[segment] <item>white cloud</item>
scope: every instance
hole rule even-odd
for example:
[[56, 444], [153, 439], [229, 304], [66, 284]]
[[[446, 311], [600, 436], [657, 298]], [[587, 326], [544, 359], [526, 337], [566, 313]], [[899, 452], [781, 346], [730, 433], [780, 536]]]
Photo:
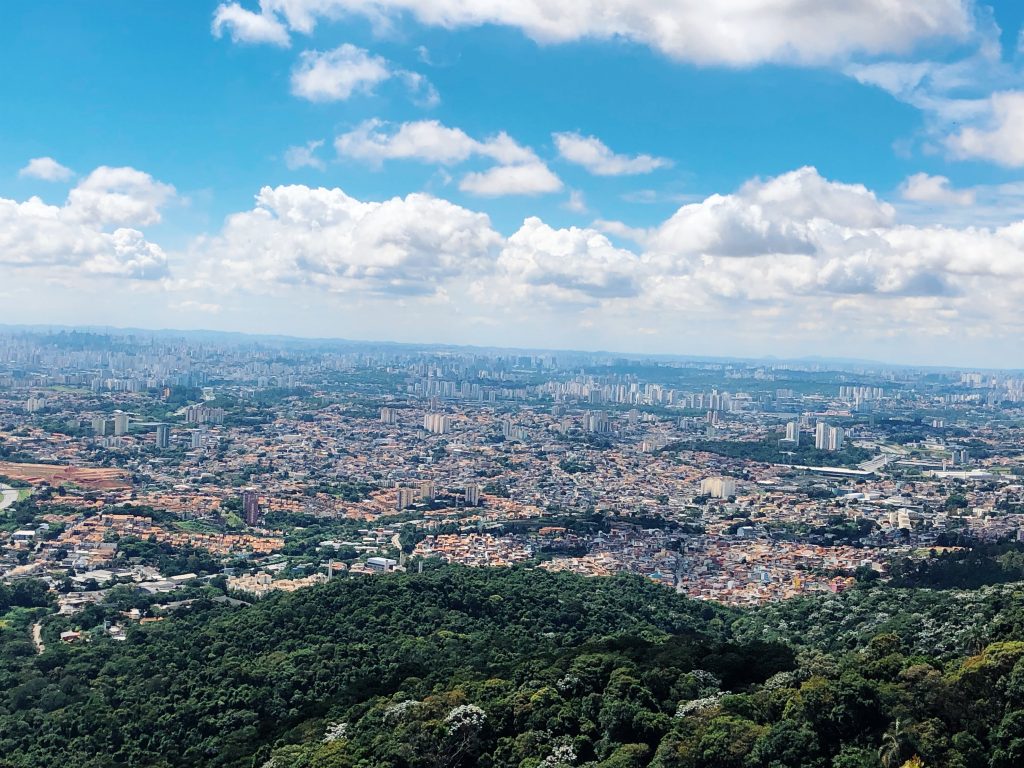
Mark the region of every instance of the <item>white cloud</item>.
[[748, 182], [734, 195], [713, 195], [701, 202], [684, 206], [651, 234], [649, 244], [653, 252], [671, 254], [677, 258], [702, 255], [737, 257], [770, 254], [813, 254], [817, 249], [819, 231], [828, 227], [872, 228], [888, 224], [893, 216], [893, 207], [878, 201], [874, 194], [861, 185], [839, 184], [825, 180], [812, 168], [803, 168], [765, 181], [758, 179]]
[[110, 232], [102, 230], [100, 222], [84, 222], [66, 207], [50, 206], [35, 196], [22, 203], [0, 198], [0, 263], [9, 267], [54, 269], [59, 268], [71, 269], [83, 275], [153, 278], [161, 277], [167, 272], [167, 259], [159, 246], [146, 240], [141, 232], [128, 228], [118, 228]]
[[907, 178], [901, 186], [900, 191], [903, 198], [907, 201], [961, 206], [972, 205], [975, 201], [975, 193], [970, 190], [955, 190], [947, 177], [939, 175], [933, 176], [926, 173], [917, 173]]
[[421, 296], [435, 294], [443, 280], [487, 270], [501, 239], [491, 228], [488, 217], [426, 194], [414, 194], [381, 202], [360, 202], [338, 189], [312, 188], [296, 185], [261, 189], [253, 210], [230, 216], [220, 234], [196, 245], [209, 262], [209, 272], [199, 280], [201, 285], [247, 286], [255, 289], [292, 284], [315, 285], [334, 292]]
[[[355, 200], [340, 190], [293, 186], [262, 190], [253, 209], [229, 217], [220, 233], [195, 243], [195, 253], [206, 266], [187, 285], [223, 290], [284, 291], [290, 286], [318, 286], [328, 294], [341, 293], [348, 304], [373, 297], [400, 297], [388, 303], [388, 323], [420, 328], [420, 318], [434, 316], [441, 301], [462, 318], [498, 316], [501, 328], [534, 328], [534, 340], [553, 345], [614, 338], [627, 346], [640, 316], [644, 327], [660, 329], [664, 338], [713, 338], [743, 344], [850, 344], [852, 339], [889, 339], [912, 332], [918, 340], [956, 335], [980, 339], [1010, 338], [1021, 329], [1018, 308], [1024, 296], [1024, 221], [996, 227], [914, 225], [898, 222], [896, 210], [864, 186], [827, 180], [811, 167], [769, 178], [751, 180], [732, 193], [712, 195], [682, 207], [660, 225], [640, 230], [618, 222], [596, 222], [589, 228], [556, 228], [532, 216], [507, 238], [494, 231], [487, 216], [428, 195], [418, 194], [377, 203]], [[636, 244], [619, 248], [602, 231]], [[456, 294], [466, 300], [447, 304]]]
[[642, 274], [638, 257], [628, 251], [614, 247], [603, 234], [591, 229], [580, 228], [554, 229], [536, 217], [529, 217], [517, 232], [508, 238], [497, 262], [497, 278], [503, 289], [492, 292], [494, 300], [533, 303], [570, 304], [588, 304], [604, 300], [636, 297], [639, 293]]
[[214, 36], [220, 38], [226, 31], [234, 42], [255, 44], [267, 43], [287, 48], [291, 44], [287, 27], [272, 13], [265, 9], [258, 13], [252, 12], [243, 8], [236, 2], [221, 4], [215, 11], [211, 29]]
[[316, 151], [325, 144], [323, 140], [308, 141], [305, 145], [290, 146], [285, 152], [284, 157], [284, 161], [288, 169], [295, 170], [306, 167], [314, 168], [320, 170], [324, 170], [326, 166], [323, 160], [317, 156]]
[[670, 160], [643, 154], [632, 156], [616, 154], [595, 136], [583, 136], [578, 133], [554, 133], [553, 137], [558, 151], [562, 158], [572, 163], [582, 166], [592, 173], [601, 176], [612, 176], [643, 174], [672, 165]]
[[372, 119], [363, 122], [353, 130], [335, 137], [335, 149], [340, 155], [377, 164], [384, 160], [413, 159], [431, 163], [452, 164], [463, 162], [478, 151], [479, 143], [472, 139], [460, 129], [447, 127], [435, 120], [402, 123], [395, 131], [386, 130], [387, 124], [379, 120]]
[[82, 221], [100, 224], [123, 224], [146, 225], [157, 223], [161, 220], [160, 208], [174, 197], [175, 191], [173, 186], [155, 180], [148, 174], [130, 167], [117, 167], [99, 166], [70, 191], [66, 207], [67, 215]]
[[948, 138], [947, 145], [955, 157], [963, 159], [980, 159], [987, 160], [1009, 167], [1024, 167], [1024, 91], [1004, 91], [992, 95], [988, 101], [989, 112], [986, 125], [982, 127], [967, 127]]
[[51, 157], [40, 157], [31, 159], [28, 164], [19, 171], [19, 176], [55, 182], [66, 181], [72, 178], [74, 174], [72, 170], [62, 165]]
[[198, 312], [206, 314], [219, 314], [223, 308], [220, 304], [209, 302], [202, 302], [194, 300], [185, 300], [168, 305], [170, 308], [177, 311], [191, 313]]
[[396, 79], [404, 84], [414, 102], [423, 107], [433, 107], [440, 103], [439, 94], [427, 78], [419, 73], [396, 67], [386, 59], [354, 45], [345, 43], [332, 50], [323, 52], [314, 50], [303, 51], [291, 74], [291, 90], [294, 95], [315, 102], [330, 102], [347, 100], [357, 93], [369, 94], [379, 85], [389, 80]]
[[335, 137], [335, 147], [338, 154], [378, 165], [385, 160], [414, 160], [445, 165], [456, 165], [475, 157], [491, 159], [500, 164], [484, 171], [468, 173], [460, 180], [459, 189], [482, 196], [495, 196], [517, 194], [537, 194], [557, 191], [562, 188], [562, 182], [530, 149], [521, 145], [503, 132], [483, 140], [474, 139], [460, 129], [448, 127], [435, 120], [407, 122], [395, 127], [375, 119], [363, 122], [353, 130]]
[[588, 209], [586, 204], [585, 197], [582, 191], [574, 189], [570, 190], [569, 197], [563, 204], [564, 208], [574, 213], [587, 213]]
[[291, 81], [292, 94], [316, 102], [347, 100], [355, 92], [369, 93], [377, 85], [391, 77], [392, 73], [386, 60], [354, 45], [346, 43], [328, 52], [305, 51], [300, 54], [299, 62], [293, 71]]
[[407, 159], [450, 165], [461, 163], [474, 156], [487, 157], [503, 164], [524, 164], [538, 160], [533, 151], [520, 145], [503, 132], [482, 141], [475, 140], [460, 129], [448, 127], [435, 120], [427, 120], [402, 123], [396, 128], [375, 118], [364, 122], [351, 131], [337, 136], [334, 146], [340, 155], [374, 163], [386, 160]]
[[464, 191], [483, 196], [492, 197], [506, 195], [532, 195], [559, 191], [562, 187], [562, 182], [545, 164], [539, 161], [515, 165], [496, 166], [484, 172], [469, 173], [460, 180], [459, 188]]
[[431, 82], [422, 74], [401, 69], [397, 74], [402, 79], [410, 93], [414, 102], [419, 106], [427, 108], [433, 108], [440, 104], [440, 95]]
[[406, 13], [424, 24], [450, 28], [495, 24], [516, 27], [534, 39], [548, 44], [586, 39], [624, 39], [643, 44], [679, 60], [711, 65], [750, 66], [765, 62], [819, 64], [844, 60], [856, 55], [905, 54], [924, 43], [942, 40], [966, 41], [976, 34], [973, 3], [968, 0], [848, 0], [842, 3], [815, 2], [795, 3], [772, 0], [720, 0], [711, 4], [705, 0], [580, 0], [570, 3], [547, 0], [275, 0], [261, 0], [262, 15], [271, 14], [294, 31], [309, 34], [319, 18], [335, 19], [359, 13], [380, 26]]

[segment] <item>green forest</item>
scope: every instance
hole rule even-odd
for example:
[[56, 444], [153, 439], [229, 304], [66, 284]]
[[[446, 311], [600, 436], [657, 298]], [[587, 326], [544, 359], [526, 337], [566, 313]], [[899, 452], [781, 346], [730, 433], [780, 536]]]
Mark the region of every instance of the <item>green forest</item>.
[[[590, 579], [535, 570], [441, 567], [422, 573], [344, 579], [239, 607], [216, 601], [209, 586], [186, 608], [148, 625], [133, 625], [122, 643], [97, 634], [90, 643], [68, 646], [52, 641], [61, 621], [45, 615], [47, 650], [36, 654], [27, 627], [46, 612], [35, 589], [6, 594], [7, 612], [0, 629], [0, 765], [12, 768], [138, 766], [221, 766], [225, 768], [355, 768], [360, 766], [553, 768], [559, 766], [602, 768], [892, 768], [905, 765], [957, 768], [1010, 768], [1024, 763], [1024, 592], [1018, 584], [996, 584], [965, 592], [865, 584], [838, 595], [796, 600], [742, 612], [688, 599], [638, 577]], [[90, 608], [92, 621], [120, 606]]]

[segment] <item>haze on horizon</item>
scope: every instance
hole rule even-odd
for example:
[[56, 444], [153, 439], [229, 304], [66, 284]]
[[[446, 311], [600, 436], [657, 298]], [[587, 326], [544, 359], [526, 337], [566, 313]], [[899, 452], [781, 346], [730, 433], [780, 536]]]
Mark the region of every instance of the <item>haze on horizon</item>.
[[251, 0], [155, 5], [112, 0], [98, 5], [7, 3], [0, 28], [1, 98], [10, 119], [0, 121], [0, 323], [199, 329], [411, 342], [746, 357], [824, 357], [1009, 368], [1024, 366], [1020, 302], [1024, 295], [1024, 82], [1021, 66], [1023, 8], [1012, 2], [853, 0], [798, 13], [775, 0], [735, 3], [631, 0], [509, 4], [446, 0]]

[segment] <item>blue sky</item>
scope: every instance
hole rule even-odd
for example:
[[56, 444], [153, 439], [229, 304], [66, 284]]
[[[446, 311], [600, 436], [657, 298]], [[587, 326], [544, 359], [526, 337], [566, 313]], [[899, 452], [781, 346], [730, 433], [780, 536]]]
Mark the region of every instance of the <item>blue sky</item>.
[[971, 365], [1024, 365], [1017, 308], [1024, 289], [1024, 183], [1024, 89], [1020, 74], [1021, 4], [928, 0], [823, 2], [800, 15], [778, 0], [699, 2], [497, 0], [241, 0], [240, 4], [124, 2], [6, 3], [0, 13], [0, 104], [0, 319], [7, 322], [80, 323], [236, 330], [405, 340], [577, 347], [694, 354], [830, 354]]

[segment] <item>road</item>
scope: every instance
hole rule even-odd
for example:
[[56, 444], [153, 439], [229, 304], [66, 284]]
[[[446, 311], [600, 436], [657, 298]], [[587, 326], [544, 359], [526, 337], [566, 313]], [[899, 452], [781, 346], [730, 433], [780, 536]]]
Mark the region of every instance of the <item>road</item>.
[[19, 495], [18, 491], [5, 484], [0, 484], [0, 510], [5, 509], [13, 504], [17, 500]]

